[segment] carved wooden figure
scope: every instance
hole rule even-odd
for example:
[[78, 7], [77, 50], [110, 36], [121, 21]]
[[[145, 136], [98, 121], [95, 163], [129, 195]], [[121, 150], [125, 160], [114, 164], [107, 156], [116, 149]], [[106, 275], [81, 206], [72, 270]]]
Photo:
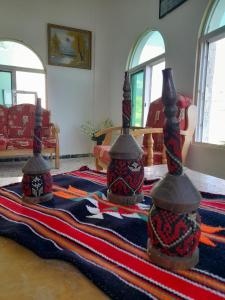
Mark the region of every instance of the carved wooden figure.
[[148, 222], [148, 251], [151, 261], [159, 265], [169, 269], [185, 269], [193, 267], [198, 263], [199, 257], [199, 251], [198, 246], [200, 235], [200, 218], [197, 211], [200, 202], [201, 196], [187, 176], [183, 172], [181, 153], [181, 143], [179, 123], [176, 117], [177, 108], [176, 105], [176, 92], [173, 81], [172, 74], [172, 70], [169, 68], [163, 71], [163, 86], [162, 97], [165, 108], [166, 121], [164, 127], [164, 142], [166, 149], [167, 163], [169, 172], [154, 188], [151, 193], [153, 200], [153, 205], [150, 210]]
[[42, 138], [41, 134], [42, 126], [42, 118], [41, 99], [38, 98], [36, 103], [35, 120], [34, 134], [33, 143], [33, 157], [29, 159], [25, 165], [22, 170], [24, 174], [23, 177], [22, 182], [23, 196], [23, 200], [33, 203], [38, 203], [42, 201], [46, 201], [52, 199], [52, 178], [50, 172], [50, 168], [46, 160], [41, 156]]
[[107, 171], [107, 175], [108, 197], [110, 201], [126, 205], [133, 204], [142, 201], [143, 197], [142, 189], [144, 176], [144, 169], [142, 159], [143, 151], [129, 132], [131, 115], [131, 104], [130, 89], [128, 73], [126, 71], [125, 76], [123, 91], [122, 116], [123, 126], [121, 135], [118, 138], [113, 145], [109, 153], [111, 157], [111, 162], [108, 167]]

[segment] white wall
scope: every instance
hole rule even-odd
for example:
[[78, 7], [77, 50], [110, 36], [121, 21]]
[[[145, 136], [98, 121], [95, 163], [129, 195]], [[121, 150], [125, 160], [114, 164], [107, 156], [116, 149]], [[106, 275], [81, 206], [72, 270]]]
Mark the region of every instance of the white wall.
[[[47, 90], [48, 106], [51, 111], [53, 121], [59, 125], [60, 129], [60, 143], [61, 149], [60, 154], [77, 154], [90, 152], [90, 141], [80, 132], [80, 125], [88, 120], [101, 120], [105, 118], [109, 115], [109, 99], [108, 95], [109, 85], [109, 72], [108, 61], [109, 45], [108, 6], [109, 0], [66, 0], [62, 1], [56, 0], [0, 0], [0, 38], [7, 38], [19, 40], [34, 49], [43, 61], [47, 71]], [[47, 23], [51, 23], [61, 25], [89, 30], [93, 32], [93, 37], [92, 70], [59, 67], [47, 65]]]

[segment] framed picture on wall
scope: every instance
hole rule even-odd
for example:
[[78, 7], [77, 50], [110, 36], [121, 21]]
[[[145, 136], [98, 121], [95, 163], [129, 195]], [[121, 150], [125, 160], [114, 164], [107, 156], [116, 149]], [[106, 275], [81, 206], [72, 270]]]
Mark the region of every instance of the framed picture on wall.
[[162, 18], [163, 17], [176, 8], [186, 1], [188, 0], [160, 0], [159, 5], [159, 18]]
[[92, 34], [90, 31], [78, 29], [57, 25], [52, 24], [48, 24], [48, 64], [51, 65], [87, 69], [91, 69], [91, 48]]

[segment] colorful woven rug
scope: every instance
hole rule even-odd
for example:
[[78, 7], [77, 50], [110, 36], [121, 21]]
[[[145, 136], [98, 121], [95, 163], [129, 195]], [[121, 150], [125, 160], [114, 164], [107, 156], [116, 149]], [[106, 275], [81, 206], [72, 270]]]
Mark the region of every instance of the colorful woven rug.
[[10, 238], [30, 249], [43, 258], [55, 258], [71, 262], [109, 296], [113, 299], [202, 299], [225, 299], [225, 196], [208, 194], [204, 194], [199, 211], [202, 219], [202, 231], [200, 245], [200, 260], [198, 265], [192, 270], [172, 272], [152, 264], [146, 253], [147, 231], [146, 221], [151, 201], [149, 194], [152, 187], [152, 182], [146, 181], [144, 186], [145, 200], [141, 203], [133, 206], [125, 207], [111, 203], [105, 198], [106, 188], [106, 175], [84, 168], [77, 171], [54, 176], [54, 199], [39, 205], [24, 204], [21, 200], [21, 188], [20, 183], [3, 187], [0, 191], [0, 234]]

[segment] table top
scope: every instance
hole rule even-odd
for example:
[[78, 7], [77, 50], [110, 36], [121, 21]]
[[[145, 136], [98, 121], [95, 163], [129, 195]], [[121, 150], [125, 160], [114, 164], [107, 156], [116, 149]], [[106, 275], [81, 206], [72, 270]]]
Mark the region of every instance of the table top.
[[[199, 191], [202, 191], [210, 193], [219, 194], [225, 194], [225, 180], [209, 175], [205, 174], [186, 168], [184, 168], [184, 172], [190, 179]], [[145, 178], [148, 179], [163, 178], [168, 171], [167, 166], [168, 165], [153, 165], [155, 166], [145, 167]]]
[[[80, 271], [70, 264], [65, 262], [54, 260], [45, 260], [40, 258], [29, 250], [4, 237], [0, 237], [0, 256], [1, 270], [0, 275], [3, 280], [1, 290], [2, 299], [14, 299], [14, 298], [26, 300], [30, 299], [31, 295], [38, 297], [38, 293], [43, 296], [44, 292], [47, 296], [47, 298], [62, 299], [76, 299], [109, 299], [106, 295], [90, 282]], [[225, 180], [191, 170], [185, 168], [185, 172], [199, 190], [212, 193], [225, 194]], [[151, 179], [161, 178], [167, 173], [167, 169], [166, 165], [157, 165], [145, 168], [145, 179]]]

